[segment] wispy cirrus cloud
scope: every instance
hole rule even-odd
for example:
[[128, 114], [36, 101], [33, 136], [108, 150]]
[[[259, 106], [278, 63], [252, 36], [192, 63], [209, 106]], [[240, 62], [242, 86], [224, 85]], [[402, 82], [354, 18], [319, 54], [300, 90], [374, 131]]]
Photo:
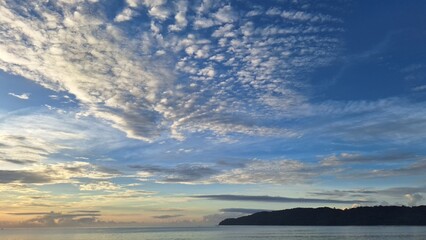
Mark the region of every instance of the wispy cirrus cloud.
[[213, 177], [213, 182], [232, 184], [256, 184], [260, 183], [269, 184], [279, 184], [302, 183], [309, 182], [323, 172], [319, 168], [294, 160], [280, 160], [268, 161], [254, 160], [249, 162], [243, 167], [225, 171]]
[[132, 168], [138, 170], [138, 174], [141, 180], [153, 179], [159, 182], [170, 183], [193, 183], [205, 181], [207, 179], [211, 176], [219, 173], [219, 170], [214, 168], [210, 165], [200, 164], [182, 164], [174, 167], [152, 166], [146, 165], [148, 166], [135, 165], [129, 166]]
[[346, 164], [346, 165], [351, 164], [368, 164], [387, 163], [391, 164], [392, 163], [396, 163], [407, 162], [417, 160], [422, 157], [411, 152], [398, 152], [394, 151], [392, 152], [382, 152], [374, 154], [369, 154], [347, 153], [341, 153], [337, 155], [333, 155], [325, 157], [321, 160], [321, 164], [326, 166]]
[[[0, 149], [2, 150], [0, 154], [0, 161], [23, 165], [28, 164], [35, 163], [47, 158], [50, 155], [66, 148], [63, 144], [62, 146], [56, 143], [54, 144], [48, 141], [29, 135], [16, 135], [16, 133], [9, 135], [3, 135], [3, 137], [0, 141]], [[58, 134], [58, 138], [61, 138], [59, 131]], [[62, 137], [67, 138], [67, 135]]]
[[[59, 111], [40, 110], [34, 112], [20, 111], [3, 115], [0, 116], [0, 154], [0, 161], [20, 165], [25, 165], [44, 162], [55, 156], [61, 156], [62, 159], [69, 159], [69, 155], [76, 154], [91, 148], [96, 148], [97, 143], [109, 144], [113, 149], [115, 142], [121, 138], [118, 136], [114, 136], [112, 131], [101, 123], [94, 122], [86, 118], [80, 119], [74, 111]], [[94, 132], [102, 130], [99, 129], [103, 129], [103, 134], [102, 139]], [[90, 141], [97, 138], [97, 141]]]
[[[120, 176], [120, 172], [111, 170], [107, 168], [102, 167], [85, 162], [79, 162], [75, 161], [73, 162], [69, 162], [50, 164], [33, 164], [19, 170], [0, 170], [0, 182], [3, 183], [79, 183], [78, 179], [82, 178], [93, 179], [108, 179]], [[98, 188], [103, 190], [106, 188], [112, 188], [115, 186], [111, 184], [102, 185], [102, 181], [99, 185], [82, 184], [81, 188], [90, 190]]]
[[356, 173], [358, 172], [353, 173], [352, 177], [374, 178], [394, 177], [395, 176], [411, 176], [422, 175], [426, 170], [426, 160], [420, 160], [409, 164], [397, 167], [395, 167], [387, 169], [379, 169], [371, 170], [366, 172]]
[[245, 164], [226, 166], [219, 164], [182, 164], [170, 167], [164, 166], [140, 165], [131, 165], [129, 167], [138, 171], [137, 175], [143, 181], [149, 180], [164, 183], [202, 184], [212, 184], [216, 183], [225, 184], [256, 184], [260, 183], [267, 184], [274, 184], [305, 183], [310, 181], [324, 172], [321, 166], [310, 165], [294, 160], [248, 160]]
[[7, 93], [10, 95], [14, 97], [18, 98], [22, 100], [28, 100], [30, 98], [30, 94], [28, 93], [17, 94], [15, 93]]
[[[310, 195], [314, 196], [318, 196], [334, 198], [367, 198], [395, 200], [405, 199], [408, 205], [416, 205], [420, 203], [424, 200], [423, 196], [426, 192], [426, 187], [422, 186], [418, 187], [402, 187], [380, 188], [372, 188], [356, 189], [334, 190], [327, 190], [311, 192]], [[386, 205], [391, 203], [383, 200], [380, 204]]]
[[[330, 137], [333, 137], [353, 142], [362, 140], [364, 142], [384, 141], [401, 144], [410, 142], [414, 144], [424, 140], [424, 132], [420, 130], [424, 128], [425, 119], [424, 102], [413, 103], [409, 98], [389, 98], [375, 101], [359, 101], [348, 104], [342, 108], [341, 104], [337, 103], [326, 104], [322, 110], [335, 115], [336, 117], [340, 115], [343, 119], [336, 118], [329, 124], [323, 126], [322, 130], [312, 130], [320, 134], [326, 134]], [[343, 116], [351, 116], [349, 119]]]

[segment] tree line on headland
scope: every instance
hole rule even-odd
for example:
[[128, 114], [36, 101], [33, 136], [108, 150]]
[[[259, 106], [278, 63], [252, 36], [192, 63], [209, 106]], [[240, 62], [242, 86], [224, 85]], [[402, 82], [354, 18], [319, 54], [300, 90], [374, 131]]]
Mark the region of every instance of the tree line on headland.
[[426, 226], [426, 206], [409, 207], [401, 206], [375, 206], [373, 207], [361, 207], [346, 209], [338, 209], [325, 207], [317, 208], [297, 208], [284, 210], [259, 212], [251, 215], [237, 218], [231, 218], [223, 220], [219, 225], [266, 225], [321, 226], [349, 226], [392, 225], [411, 225]]

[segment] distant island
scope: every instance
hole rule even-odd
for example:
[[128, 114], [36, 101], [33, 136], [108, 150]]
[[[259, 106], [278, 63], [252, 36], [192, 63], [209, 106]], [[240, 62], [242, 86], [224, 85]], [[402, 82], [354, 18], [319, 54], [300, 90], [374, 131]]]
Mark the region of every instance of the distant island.
[[361, 207], [346, 209], [345, 210], [325, 207], [317, 208], [297, 208], [285, 210], [262, 212], [255, 213], [251, 215], [237, 218], [231, 218], [223, 220], [219, 225], [265, 225], [320, 226], [362, 226], [385, 225], [410, 225], [415, 226], [426, 225], [426, 206], [409, 207], [401, 206], [375, 206], [373, 207]]

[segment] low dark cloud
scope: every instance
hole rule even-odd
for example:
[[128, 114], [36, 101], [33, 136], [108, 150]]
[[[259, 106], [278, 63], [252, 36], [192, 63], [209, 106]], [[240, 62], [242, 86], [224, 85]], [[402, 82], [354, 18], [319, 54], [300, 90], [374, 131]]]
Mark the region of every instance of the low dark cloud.
[[29, 164], [37, 162], [32, 160], [14, 159], [8, 159], [4, 158], [0, 160], [2, 160], [2, 161], [11, 163], [19, 165], [24, 165]]
[[37, 203], [32, 202], [32, 203], [27, 204], [27, 206], [36, 207], [41, 207], [50, 208], [55, 206], [51, 204]]
[[408, 152], [400, 152], [393, 151], [389, 152], [384, 152], [369, 154], [357, 154], [343, 153], [338, 155], [334, 155], [324, 158], [321, 163], [326, 165], [349, 164], [361, 164], [388, 163], [403, 162], [416, 160], [422, 157], [414, 153]]
[[70, 213], [100, 213], [100, 211], [96, 210], [78, 210], [74, 211], [70, 211]]
[[152, 180], [163, 183], [202, 183], [206, 184], [210, 183], [233, 184], [256, 184], [260, 183], [275, 184], [302, 183], [310, 181], [328, 169], [323, 166], [310, 164], [306, 164], [300, 161], [292, 160], [248, 160], [244, 163], [238, 163], [234, 164], [222, 161], [214, 164], [181, 164], [174, 166], [142, 165], [129, 165], [130, 168], [138, 170], [141, 177], [145, 180]]
[[361, 191], [363, 190], [357, 191], [353, 191], [339, 190], [335, 190], [333, 191], [317, 192], [313, 192], [309, 193], [312, 195], [321, 196], [325, 197], [324, 196], [333, 198], [348, 197], [352, 197], [363, 198], [371, 194], [377, 193], [374, 191]]
[[380, 193], [393, 196], [398, 196], [408, 194], [422, 193], [426, 193], [426, 186], [421, 186], [419, 187], [399, 187], [389, 188], [381, 190], [376, 191], [379, 193]]
[[[102, 166], [98, 165], [93, 165], [94, 168], [96, 168], [96, 171], [107, 174], [116, 175], [120, 175], [123, 173], [119, 171], [118, 170]], [[68, 166], [64, 166], [64, 168], [63, 169], [68, 171], [72, 173], [82, 173], [86, 170], [84, 166], [75, 166], [72, 165]]]
[[[386, 196], [400, 198], [402, 197], [406, 199], [408, 205], [412, 206], [416, 205], [425, 199], [423, 196], [426, 192], [426, 186], [422, 186], [418, 187], [399, 187], [380, 189], [363, 189], [341, 190], [325, 191], [311, 192], [310, 195], [321, 196], [325, 196], [335, 198], [348, 198], [352, 197], [369, 198], [376, 198], [374, 199], [382, 198]], [[382, 202], [381, 205], [388, 205], [386, 204]]]
[[101, 172], [113, 175], [122, 175], [123, 173], [116, 169], [111, 168], [103, 166], [97, 165], [97, 170]]
[[220, 160], [215, 163], [219, 166], [235, 168], [242, 168], [246, 166], [247, 162], [246, 160], [231, 161], [221, 160]]
[[165, 215], [153, 216], [153, 218], [160, 219], [165, 219], [176, 218], [184, 216], [185, 215], [176, 214], [178, 215]]
[[417, 142], [425, 139], [425, 135], [423, 129], [426, 129], [426, 120], [424, 116], [418, 113], [425, 107], [420, 105], [415, 105], [410, 108], [404, 107], [403, 109], [393, 108], [391, 112], [381, 109], [374, 115], [362, 115], [358, 118], [354, 118], [350, 121], [331, 127], [328, 131], [330, 134], [345, 138], [345, 139], [358, 142], [363, 141], [377, 141], [382, 140], [388, 142], [395, 142], [402, 141], [406, 143], [409, 142]]
[[420, 157], [416, 154], [408, 152], [383, 152], [385, 153], [378, 154], [359, 156], [355, 156], [344, 160], [347, 160], [356, 163], [360, 163], [379, 162], [398, 162], [402, 161], [413, 160], [418, 158]]
[[155, 208], [154, 209], [150, 209], [150, 211], [159, 212], [180, 212], [185, 211], [185, 209], [177, 208], [158, 208], [160, 209]]
[[406, 176], [423, 175], [426, 171], [426, 160], [421, 160], [401, 167], [388, 169], [373, 170], [365, 172], [356, 172], [347, 174], [346, 177], [359, 178], [380, 178], [385, 177]]
[[399, 196], [402, 196], [408, 194], [422, 193], [426, 193], [426, 186], [422, 186], [424, 187], [398, 187], [382, 189], [361, 189], [343, 190], [321, 191], [314, 192], [310, 192], [311, 195], [321, 196], [338, 197], [348, 197], [352, 196], [367, 197], [373, 195]]
[[76, 211], [73, 212], [65, 213], [45, 212], [33, 212], [13, 213], [7, 213], [10, 215], [30, 216], [39, 215], [48, 215], [58, 217], [74, 218], [75, 217], [88, 217], [86, 216], [94, 217], [99, 216], [101, 215], [99, 211], [94, 211], [96, 212], [90, 211], [88, 213], [80, 211], [74, 212]]
[[158, 177], [158, 181], [163, 182], [173, 183], [186, 182], [192, 182], [204, 179], [219, 173], [220, 171], [213, 167], [208, 165], [198, 164], [182, 164], [172, 167], [168, 167], [148, 165], [132, 165], [128, 167], [144, 172], [147, 172], [151, 174], [156, 174]]
[[7, 162], [20, 165], [25, 165], [34, 163], [46, 158], [48, 155], [56, 149], [56, 145], [48, 145], [38, 139], [34, 139], [23, 136], [14, 135], [10, 135], [6, 134], [0, 140], [0, 161]]
[[51, 181], [51, 179], [48, 175], [41, 173], [25, 171], [17, 170], [0, 170], [0, 183], [10, 183], [14, 182], [23, 183], [47, 183]]
[[286, 197], [266, 196], [239, 195], [200, 195], [196, 196], [191, 197], [202, 199], [216, 200], [227, 201], [244, 201], [265, 202], [288, 203], [323, 203], [344, 204], [367, 203], [373, 203], [373, 201], [357, 200], [341, 200], [329, 199], [307, 198], [290, 198]]
[[27, 216], [36, 215], [43, 215], [52, 213], [50, 212], [23, 212], [21, 213], [7, 213], [10, 215]]
[[270, 210], [261, 209], [257, 209], [239, 208], [223, 208], [225, 209], [220, 209], [220, 212], [227, 213], [238, 213], [247, 214], [251, 214], [259, 212], [270, 211]]
[[25, 221], [20, 224], [20, 226], [27, 227], [33, 227], [37, 226], [44, 227], [69, 226], [84, 226], [90, 224], [103, 223], [97, 219], [101, 215], [99, 211], [87, 211], [84, 210], [80, 211], [75, 211], [67, 213], [55, 212], [30, 212], [12, 213], [8, 213], [9, 215], [26, 216], [35, 216], [35, 217]]

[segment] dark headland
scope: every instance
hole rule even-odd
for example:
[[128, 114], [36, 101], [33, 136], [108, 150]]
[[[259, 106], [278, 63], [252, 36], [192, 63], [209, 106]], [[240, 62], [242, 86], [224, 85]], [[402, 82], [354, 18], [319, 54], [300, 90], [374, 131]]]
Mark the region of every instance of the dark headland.
[[399, 225], [426, 226], [426, 206], [409, 207], [401, 206], [375, 206], [373, 207], [361, 207], [346, 209], [339, 209], [323, 207], [321, 208], [297, 208], [284, 210], [264, 212], [260, 212], [247, 216], [226, 219], [219, 223], [219, 225], [278, 225], [321, 226], [362, 226], [385, 225]]

